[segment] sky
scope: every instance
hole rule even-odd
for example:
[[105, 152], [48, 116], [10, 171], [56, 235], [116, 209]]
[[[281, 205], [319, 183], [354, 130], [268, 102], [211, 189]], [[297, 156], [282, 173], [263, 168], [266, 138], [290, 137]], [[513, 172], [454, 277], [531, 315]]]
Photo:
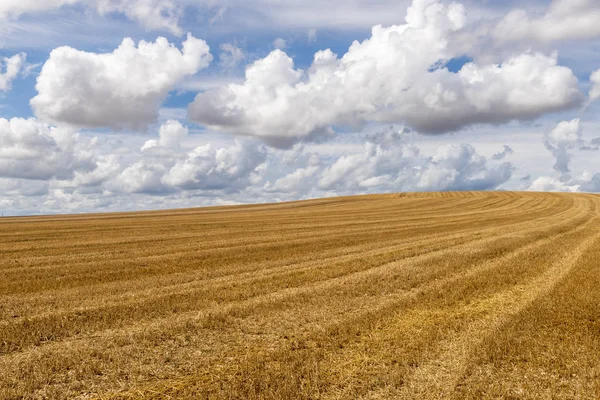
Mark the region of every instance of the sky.
[[505, 190], [600, 192], [600, 3], [596, 0], [466, 0], [459, 2], [436, 0], [97, 0], [1, 0], [0, 5], [0, 209], [4, 215], [22, 215], [141, 210], [269, 202], [358, 194], [418, 191]]

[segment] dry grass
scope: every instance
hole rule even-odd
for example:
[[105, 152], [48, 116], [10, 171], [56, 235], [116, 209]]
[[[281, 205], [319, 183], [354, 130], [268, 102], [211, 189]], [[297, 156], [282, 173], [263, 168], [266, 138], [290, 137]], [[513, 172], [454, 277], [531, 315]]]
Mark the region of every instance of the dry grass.
[[185, 398], [270, 399], [600, 398], [600, 240], [599, 197], [588, 195], [521, 193], [444, 193], [348, 197], [282, 204], [123, 214], [1, 219], [0, 224], [0, 399], [82, 398], [117, 399]]

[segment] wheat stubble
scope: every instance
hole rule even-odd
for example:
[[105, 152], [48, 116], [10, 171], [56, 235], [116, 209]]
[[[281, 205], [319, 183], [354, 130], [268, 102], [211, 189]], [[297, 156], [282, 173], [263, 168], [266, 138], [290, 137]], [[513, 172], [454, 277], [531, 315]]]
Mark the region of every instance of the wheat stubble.
[[598, 297], [600, 237], [599, 198], [592, 195], [482, 192], [360, 196], [278, 204], [99, 215], [0, 219], [0, 398], [171, 398], [342, 399], [365, 398], [552, 398], [553, 392], [574, 398], [600, 398], [596, 357], [600, 348], [600, 303]]

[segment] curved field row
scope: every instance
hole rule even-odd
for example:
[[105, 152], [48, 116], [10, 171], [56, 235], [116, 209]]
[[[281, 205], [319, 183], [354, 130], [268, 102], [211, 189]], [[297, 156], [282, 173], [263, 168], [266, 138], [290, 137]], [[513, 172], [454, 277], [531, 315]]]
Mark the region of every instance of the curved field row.
[[600, 398], [599, 368], [592, 354], [600, 354], [600, 303], [597, 298], [600, 268], [594, 258], [600, 251], [599, 197], [588, 195], [497, 192], [428, 193], [348, 197], [278, 204], [100, 215], [0, 219], [0, 398], [167, 398], [345, 399], [549, 397]]

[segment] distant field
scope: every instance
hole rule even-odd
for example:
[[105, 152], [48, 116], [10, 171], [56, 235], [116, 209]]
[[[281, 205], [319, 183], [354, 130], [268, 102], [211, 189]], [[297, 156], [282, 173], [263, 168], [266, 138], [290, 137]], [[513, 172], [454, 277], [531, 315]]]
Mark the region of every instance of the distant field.
[[311, 399], [559, 398], [600, 399], [600, 197], [591, 195], [490, 192], [364, 196], [279, 204], [119, 214], [0, 219], [0, 399], [85, 398], [116, 399], [189, 398]]

